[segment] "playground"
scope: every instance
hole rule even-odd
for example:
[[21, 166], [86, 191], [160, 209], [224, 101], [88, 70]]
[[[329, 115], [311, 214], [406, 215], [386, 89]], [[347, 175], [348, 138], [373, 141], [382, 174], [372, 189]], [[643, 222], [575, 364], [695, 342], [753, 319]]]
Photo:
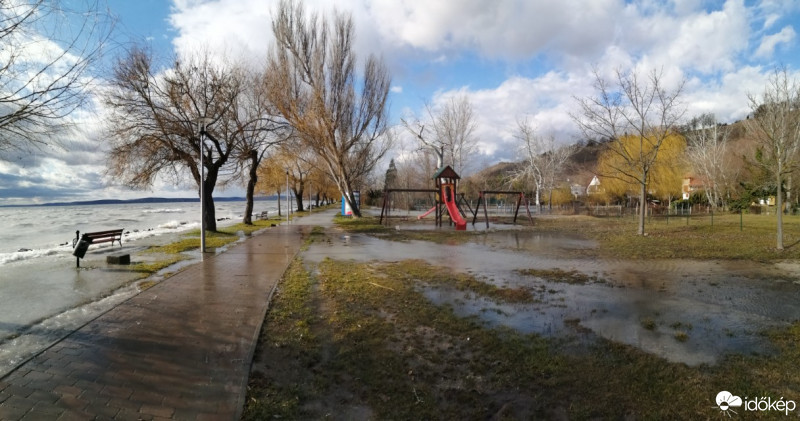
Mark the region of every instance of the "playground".
[[[418, 195], [428, 196], [428, 201], [434, 204], [431, 208], [421, 213], [413, 213], [417, 220], [421, 220], [433, 214], [436, 227], [442, 227], [444, 219], [448, 218], [448, 226], [452, 226], [458, 231], [467, 230], [468, 219], [471, 219], [471, 226], [475, 229], [479, 216], [483, 217], [481, 222], [489, 229], [489, 205], [487, 199], [488, 195], [509, 195], [517, 199], [513, 209], [512, 224], [516, 224], [520, 209], [524, 205], [530, 223], [533, 224], [529, 202], [522, 191], [481, 191], [474, 208], [466, 198], [457, 189], [460, 177], [453, 168], [448, 165], [438, 169], [433, 177], [436, 189], [427, 189], [389, 188], [384, 191], [379, 223], [390, 225], [393, 218], [392, 211], [398, 195]], [[412, 215], [411, 208], [412, 202], [406, 198], [405, 202], [406, 214], [395, 215], [394, 219], [408, 221]], [[393, 225], [399, 227], [402, 225]]]

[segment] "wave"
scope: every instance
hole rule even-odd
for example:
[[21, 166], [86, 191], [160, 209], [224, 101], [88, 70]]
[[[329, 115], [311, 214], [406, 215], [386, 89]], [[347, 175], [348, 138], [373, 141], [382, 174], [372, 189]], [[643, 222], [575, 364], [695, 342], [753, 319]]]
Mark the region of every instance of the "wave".
[[[72, 254], [72, 242], [66, 244], [53, 247], [28, 250], [26, 249], [20, 251], [7, 253], [0, 253], [0, 266], [13, 263], [22, 262], [53, 256], [64, 256]], [[154, 228], [142, 230], [125, 231], [122, 243], [124, 245], [129, 242], [135, 242], [138, 240], [161, 235], [181, 232], [199, 228], [200, 222], [188, 223], [176, 221], [171, 221]], [[91, 245], [92, 249], [111, 247], [110, 243], [101, 243], [103, 244]]]
[[181, 222], [174, 220], [173, 221], [169, 221], [165, 223], [158, 225], [159, 230], [160, 229], [176, 229], [182, 226], [185, 226], [186, 224], [185, 222]]
[[183, 213], [184, 211], [183, 209], [179, 208], [172, 209], [166, 208], [162, 208], [164, 209], [148, 209], [141, 211], [144, 213]]
[[64, 246], [60, 246], [55, 248], [49, 248], [33, 250], [29, 250], [7, 253], [0, 253], [0, 265], [4, 265], [10, 263], [28, 260], [50, 256], [71, 253], [71, 247]]

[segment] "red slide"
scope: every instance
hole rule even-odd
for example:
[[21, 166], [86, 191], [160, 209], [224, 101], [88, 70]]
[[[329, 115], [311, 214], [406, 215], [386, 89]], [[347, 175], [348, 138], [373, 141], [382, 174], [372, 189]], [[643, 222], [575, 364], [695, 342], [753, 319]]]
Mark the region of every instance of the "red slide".
[[452, 191], [452, 185], [442, 185], [442, 197], [445, 201], [445, 205], [452, 220], [454, 221], [456, 230], [466, 230], [466, 226], [467, 222], [461, 215], [459, 210], [455, 202], [454, 194], [453, 196]]

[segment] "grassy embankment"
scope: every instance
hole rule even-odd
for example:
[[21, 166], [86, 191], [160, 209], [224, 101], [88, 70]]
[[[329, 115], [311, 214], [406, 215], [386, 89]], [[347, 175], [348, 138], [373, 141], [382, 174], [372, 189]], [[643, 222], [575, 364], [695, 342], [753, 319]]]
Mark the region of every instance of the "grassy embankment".
[[[573, 341], [520, 334], [510, 329], [489, 329], [476, 319], [456, 317], [451, 308], [435, 306], [419, 292], [425, 287], [456, 288], [500, 302], [526, 302], [537, 298], [529, 290], [500, 288], [473, 277], [416, 261], [355, 263], [325, 260], [317, 268], [307, 268], [298, 260], [288, 270], [265, 321], [251, 379], [244, 419], [317, 419], [325, 417], [395, 419], [617, 419], [631, 416], [637, 419], [715, 419], [723, 415], [713, 399], [720, 390], [728, 390], [744, 398], [800, 399], [800, 324], [765, 333], [765, 338], [774, 344], [778, 352], [772, 356], [728, 355], [716, 366], [691, 367], [667, 361], [634, 348], [599, 338], [589, 346], [576, 346]], [[593, 223], [591, 233], [603, 244], [613, 244], [615, 229], [630, 228], [621, 220], [617, 226], [602, 227], [605, 221]], [[366, 219], [342, 223], [344, 227], [390, 236], [394, 235]], [[783, 412], [749, 412], [736, 408], [746, 418], [784, 418]], [[540, 223], [550, 229], [586, 232], [572, 221], [558, 228], [555, 223]], [[651, 241], [657, 232], [669, 239], [673, 234], [650, 225]], [[322, 230], [315, 230], [309, 241], [326, 241]], [[556, 272], [551, 282], [577, 282]], [[687, 242], [704, 251], [703, 241], [693, 239]], [[699, 227], [693, 236], [702, 237], [703, 228]]]

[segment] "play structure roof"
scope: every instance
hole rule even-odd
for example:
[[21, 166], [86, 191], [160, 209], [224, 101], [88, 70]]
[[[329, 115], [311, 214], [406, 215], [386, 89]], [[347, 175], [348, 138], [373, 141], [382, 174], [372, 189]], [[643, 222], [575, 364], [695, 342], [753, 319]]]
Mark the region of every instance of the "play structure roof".
[[460, 179], [460, 176], [448, 165], [438, 169], [432, 178], [435, 179], [441, 178]]

